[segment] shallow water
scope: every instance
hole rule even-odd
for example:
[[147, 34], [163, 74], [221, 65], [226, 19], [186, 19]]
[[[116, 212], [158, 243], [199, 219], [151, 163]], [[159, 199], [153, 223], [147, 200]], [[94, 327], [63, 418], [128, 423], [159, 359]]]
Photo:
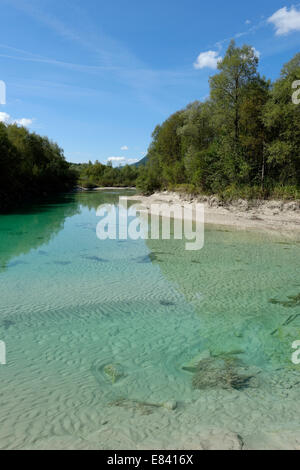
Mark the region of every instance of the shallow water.
[[[197, 434], [209, 428], [231, 431], [245, 439], [260, 430], [267, 432], [299, 432], [300, 367], [292, 364], [292, 343], [300, 338], [300, 305], [289, 298], [300, 294], [300, 246], [299, 241], [277, 235], [234, 230], [217, 227], [206, 227], [204, 248], [198, 252], [185, 252], [183, 241], [100, 241], [96, 236], [96, 209], [102, 202], [117, 203], [120, 193], [107, 192], [75, 194], [22, 210], [17, 214], [0, 217], [0, 340], [5, 341], [7, 349], [7, 365], [0, 365], [0, 448], [89, 448], [102, 449], [183, 448], [197, 447]], [[250, 385], [240, 390], [218, 386], [199, 389], [193, 388], [193, 375], [188, 366], [203, 354], [215, 358], [236, 356], [241, 362], [240, 367], [254, 378]], [[171, 401], [178, 403], [175, 411], [158, 405]]]

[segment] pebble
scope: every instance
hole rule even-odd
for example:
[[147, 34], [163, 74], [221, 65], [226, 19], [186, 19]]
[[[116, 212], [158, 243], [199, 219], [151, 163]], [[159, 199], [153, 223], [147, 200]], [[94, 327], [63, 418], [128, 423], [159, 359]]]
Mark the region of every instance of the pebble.
[[169, 401], [164, 403], [163, 406], [165, 408], [171, 411], [175, 410], [177, 407], [177, 402], [175, 400], [171, 400]]

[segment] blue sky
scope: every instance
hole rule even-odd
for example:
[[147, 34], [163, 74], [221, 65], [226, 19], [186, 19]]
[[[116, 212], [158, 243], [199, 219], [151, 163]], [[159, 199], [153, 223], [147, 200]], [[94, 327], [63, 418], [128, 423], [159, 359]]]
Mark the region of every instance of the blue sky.
[[260, 55], [260, 72], [273, 80], [279, 75], [282, 65], [293, 57], [300, 49], [300, 4], [274, 0], [270, 1], [253, 0], [249, 2], [216, 0], [210, 2], [197, 0], [65, 0], [0, 0], [1, 14], [0, 43], [0, 80], [5, 81], [7, 89], [6, 105], [0, 105], [0, 121], [17, 122], [58, 142], [69, 161], [78, 162], [113, 159], [115, 163], [138, 160], [143, 157], [149, 145], [153, 128], [174, 112], [192, 101], [204, 99], [209, 94], [208, 79], [214, 73], [217, 61], [224, 54], [231, 38], [235, 38], [238, 44], [247, 43], [253, 45]]

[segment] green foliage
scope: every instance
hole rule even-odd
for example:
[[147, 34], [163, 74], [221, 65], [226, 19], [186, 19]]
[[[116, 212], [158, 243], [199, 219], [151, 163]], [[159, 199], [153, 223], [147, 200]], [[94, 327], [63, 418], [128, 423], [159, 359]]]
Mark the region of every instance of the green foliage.
[[76, 175], [70, 168], [64, 157], [62, 149], [45, 137], [40, 136], [16, 125], [7, 125], [0, 123], [0, 210], [5, 210], [18, 205], [24, 200], [35, 197], [56, 192], [62, 192], [70, 189], [75, 183]]
[[217, 194], [224, 199], [244, 198], [251, 199], [271, 197], [299, 198], [300, 184], [300, 107], [292, 103], [292, 83], [300, 78], [300, 53], [284, 66], [280, 78], [273, 85], [258, 73], [258, 58], [253, 48], [247, 45], [240, 48], [232, 41], [223, 60], [218, 65], [219, 72], [210, 79], [210, 97], [203, 103], [196, 101], [167, 119], [163, 124], [156, 127], [153, 133], [146, 166], [139, 173], [137, 180], [137, 187], [143, 194], [150, 194], [156, 190], [169, 189], [182, 190], [187, 188], [190, 193]]
[[239, 48], [232, 40], [223, 59], [218, 65], [218, 73], [210, 78], [210, 97], [204, 102], [197, 101], [170, 116], [165, 122], [155, 127], [147, 156], [141, 164], [114, 168], [111, 164], [105, 165], [98, 162], [83, 164], [69, 164], [64, 160], [63, 152], [55, 143], [15, 125], [0, 124], [0, 208], [8, 208], [12, 203], [17, 204], [25, 198], [68, 189], [77, 181], [83, 187], [91, 189], [97, 186], [127, 187], [136, 186], [141, 193], [150, 194], [157, 190], [175, 190], [192, 193], [217, 194], [224, 200], [239, 198], [251, 199], [273, 197], [288, 199], [300, 198], [300, 106], [292, 103], [293, 82], [300, 79], [300, 53], [283, 67], [280, 78], [272, 84], [258, 74], [258, 58], [253, 48], [247, 44]]
[[272, 89], [270, 98], [264, 109], [264, 123], [270, 135], [269, 141], [266, 148], [268, 162], [272, 179], [278, 183], [284, 185], [293, 185], [299, 188], [300, 176], [300, 106], [293, 103], [291, 97], [292, 83], [300, 78], [300, 52], [287, 64], [283, 68], [280, 79], [275, 83]]
[[89, 164], [80, 165], [78, 169], [78, 181], [81, 186], [88, 189], [92, 189], [98, 186], [105, 187], [130, 187], [135, 186], [137, 177], [139, 170], [137, 167], [128, 165], [121, 167], [113, 168], [111, 164], [107, 165], [104, 165], [96, 161], [94, 165], [90, 162]]
[[124, 373], [122, 368], [120, 364], [109, 364], [105, 366], [103, 370], [106, 377], [112, 384], [112, 385], [116, 383], [118, 380], [124, 376]]

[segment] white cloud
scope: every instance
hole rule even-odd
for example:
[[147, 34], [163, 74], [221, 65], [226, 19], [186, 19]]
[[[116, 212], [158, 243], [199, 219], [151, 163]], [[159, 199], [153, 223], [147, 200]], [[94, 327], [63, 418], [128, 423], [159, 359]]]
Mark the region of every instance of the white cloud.
[[10, 115], [4, 112], [0, 112], [0, 122], [7, 124], [10, 122]]
[[114, 156], [110, 157], [106, 160], [109, 162], [117, 163], [119, 162], [123, 162], [127, 159], [124, 157], [117, 157]]
[[140, 159], [133, 158], [129, 158], [114, 156], [107, 158], [107, 162], [111, 162], [111, 163], [120, 165], [133, 164], [138, 162], [139, 160]]
[[246, 20], [245, 23], [246, 25], [250, 25], [251, 23], [251, 21], [250, 20]]
[[33, 122], [33, 120], [31, 119], [25, 118], [21, 118], [23, 119], [19, 119], [15, 121], [16, 124], [21, 126], [24, 127], [30, 127], [30, 126]]
[[128, 146], [125, 145], [121, 147], [121, 150], [124, 151], [128, 151], [129, 150]]
[[258, 59], [260, 58], [261, 54], [254, 46], [252, 49], [255, 55]]
[[222, 59], [222, 57], [218, 55], [219, 53], [215, 51], [209, 51], [201, 53], [200, 54], [194, 64], [194, 68], [197, 69], [209, 68], [216, 69], [218, 64]]
[[285, 35], [291, 32], [296, 31], [300, 31], [300, 11], [293, 6], [289, 10], [285, 7], [277, 11], [270, 17], [269, 17], [267, 21], [275, 26], [276, 30], [276, 35], [280, 36], [281, 35]]
[[8, 114], [4, 112], [0, 112], [0, 122], [2, 122], [6, 124], [16, 124], [23, 127], [29, 127], [33, 122], [33, 120], [32, 119], [24, 118], [18, 119], [14, 119]]

